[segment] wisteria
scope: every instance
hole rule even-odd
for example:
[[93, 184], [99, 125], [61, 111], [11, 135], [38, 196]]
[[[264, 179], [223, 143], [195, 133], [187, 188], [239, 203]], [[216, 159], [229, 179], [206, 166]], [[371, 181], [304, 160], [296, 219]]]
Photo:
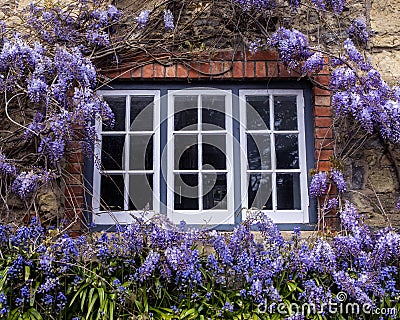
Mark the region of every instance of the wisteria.
[[320, 196], [324, 195], [327, 189], [328, 185], [328, 175], [324, 172], [320, 172], [316, 174], [312, 177], [312, 178], [310, 186], [310, 195], [313, 196]]
[[138, 27], [139, 28], [145, 28], [149, 19], [150, 11], [151, 10], [145, 10], [141, 12], [140, 13], [137, 19]]
[[167, 9], [164, 13], [164, 23], [165, 29], [170, 31], [174, 29], [174, 17], [171, 11], [172, 10]]

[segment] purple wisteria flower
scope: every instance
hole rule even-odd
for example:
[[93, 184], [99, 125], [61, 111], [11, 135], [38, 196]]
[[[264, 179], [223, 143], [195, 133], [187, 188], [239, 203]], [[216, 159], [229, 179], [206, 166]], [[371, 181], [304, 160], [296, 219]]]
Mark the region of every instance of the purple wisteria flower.
[[331, 172], [331, 177], [337, 188], [340, 193], [344, 193], [346, 190], [347, 189], [346, 184], [342, 171], [336, 168], [333, 168]]
[[16, 166], [11, 163], [10, 162], [3, 153], [2, 154], [0, 150], [0, 173], [2, 173], [6, 175], [15, 175], [17, 172]]
[[150, 11], [151, 10], [145, 10], [141, 11], [137, 19], [138, 28], [145, 28], [149, 19]]
[[318, 52], [316, 52], [307, 59], [304, 64], [302, 68], [302, 71], [305, 73], [316, 73], [323, 69], [324, 63], [324, 59], [322, 53]]
[[248, 48], [248, 49], [251, 54], [255, 54], [258, 50], [261, 43], [261, 39], [258, 39], [258, 38], [253, 41], [249, 43]]
[[310, 195], [315, 197], [324, 195], [326, 193], [328, 184], [328, 176], [326, 172], [320, 172], [318, 173], [313, 175], [310, 186]]
[[290, 68], [296, 68], [299, 64], [300, 61], [304, 61], [313, 54], [310, 52], [309, 45], [305, 35], [299, 31], [295, 29], [290, 30], [285, 28], [279, 28], [271, 37], [269, 41], [270, 45], [277, 48], [280, 54], [282, 61], [286, 63]]
[[360, 18], [353, 20], [348, 30], [348, 34], [350, 38], [362, 44], [366, 44], [369, 40], [370, 34], [367, 29], [366, 23], [364, 18]]
[[171, 11], [171, 10], [168, 9], [164, 11], [164, 25], [166, 30], [171, 31], [175, 28], [174, 23], [174, 17]]

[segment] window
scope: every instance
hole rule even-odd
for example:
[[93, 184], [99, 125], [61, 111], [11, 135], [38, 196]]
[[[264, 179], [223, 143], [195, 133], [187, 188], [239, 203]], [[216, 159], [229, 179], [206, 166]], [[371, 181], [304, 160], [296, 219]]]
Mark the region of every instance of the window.
[[276, 223], [309, 223], [307, 187], [307, 175], [304, 106], [304, 90], [229, 89], [195, 88], [176, 90], [109, 90], [100, 92], [116, 114], [116, 126], [110, 129], [97, 125], [101, 143], [95, 147], [96, 158], [101, 160], [101, 169], [95, 166], [93, 180], [93, 195], [94, 223], [102, 225], [133, 222], [132, 216], [141, 212], [166, 214], [175, 224], [184, 219], [188, 224], [200, 226], [223, 226], [228, 227], [245, 218], [246, 211], [241, 208], [259, 208], [267, 212]]

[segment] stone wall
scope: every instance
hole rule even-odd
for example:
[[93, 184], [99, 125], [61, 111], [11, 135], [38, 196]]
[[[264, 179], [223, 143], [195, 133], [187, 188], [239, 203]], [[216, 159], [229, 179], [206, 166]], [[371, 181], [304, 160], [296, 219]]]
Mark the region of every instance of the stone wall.
[[[348, 175], [348, 184], [350, 188], [347, 198], [354, 202], [361, 211], [367, 215], [369, 224], [376, 227], [390, 224], [394, 227], [400, 228], [400, 210], [394, 209], [399, 195], [400, 147], [387, 144], [375, 137], [370, 137], [365, 143], [360, 145], [346, 162], [346, 168]], [[386, 81], [391, 85], [398, 83], [400, 79], [400, 0], [366, 0], [365, 5], [367, 22], [375, 33], [368, 53], [376, 67], [381, 73]]]

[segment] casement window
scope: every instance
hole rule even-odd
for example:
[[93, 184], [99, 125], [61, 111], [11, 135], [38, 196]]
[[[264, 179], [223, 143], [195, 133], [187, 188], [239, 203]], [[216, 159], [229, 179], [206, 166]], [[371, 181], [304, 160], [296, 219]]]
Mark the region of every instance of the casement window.
[[184, 220], [190, 225], [229, 228], [245, 218], [248, 209], [260, 209], [268, 213], [276, 223], [288, 224], [309, 223], [310, 213], [307, 192], [306, 129], [305, 116], [304, 90], [272, 89], [223, 88], [215, 89], [211, 88], [194, 88], [151, 90], [105, 90], [100, 92], [114, 111], [116, 123], [113, 129], [97, 125], [100, 142], [95, 148], [95, 160], [101, 160], [100, 166], [94, 165], [92, 206], [94, 212], [93, 221], [99, 225], [108, 225], [133, 222], [132, 216], [144, 213], [151, 216], [155, 213], [165, 214], [174, 224]]

